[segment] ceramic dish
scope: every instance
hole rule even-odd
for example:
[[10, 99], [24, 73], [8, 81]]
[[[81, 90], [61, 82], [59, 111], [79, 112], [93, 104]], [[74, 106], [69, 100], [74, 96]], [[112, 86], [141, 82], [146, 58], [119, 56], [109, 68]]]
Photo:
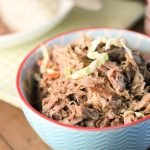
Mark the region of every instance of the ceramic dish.
[[[40, 56], [41, 52], [40, 45], [39, 45], [26, 56], [19, 68], [16, 83], [18, 95], [21, 102], [22, 108], [27, 119], [33, 128], [42, 139], [50, 146], [56, 150], [146, 150], [150, 145], [150, 115], [133, 123], [128, 124], [114, 127], [99, 128], [79, 127], [61, 124], [56, 121], [49, 119], [34, 109], [30, 104], [27, 98], [23, 84], [26, 79], [27, 73], [29, 69], [33, 69], [36, 61]], [[141, 34], [130, 31], [116, 29], [94, 28], [89, 29], [82, 29], [62, 34], [52, 38], [42, 43], [46, 45], [46, 46], [50, 46], [54, 44], [65, 45], [78, 38], [85, 34], [89, 35], [91, 37], [95, 38], [99, 36], [114, 37], [121, 37], [127, 39], [131, 48], [143, 50], [141, 51], [145, 52], [149, 52], [150, 42], [150, 38]]]
[[64, 0], [60, 0], [60, 8], [58, 13], [56, 17], [55, 15], [52, 20], [49, 23], [35, 29], [34, 29], [27, 31], [20, 32], [16, 33], [8, 34], [0, 36], [0, 49], [6, 48], [10, 48], [15, 47], [24, 43], [26, 43], [31, 41], [42, 36], [43, 35], [47, 33], [65, 18], [65, 16], [69, 13], [73, 6], [74, 5], [72, 1], [68, 0], [62, 1]]

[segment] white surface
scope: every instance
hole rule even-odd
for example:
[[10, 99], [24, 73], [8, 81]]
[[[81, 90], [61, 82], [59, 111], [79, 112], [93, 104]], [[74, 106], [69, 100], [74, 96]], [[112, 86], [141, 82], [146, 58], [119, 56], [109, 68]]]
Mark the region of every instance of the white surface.
[[54, 27], [63, 20], [65, 16], [69, 13], [73, 6], [74, 5], [72, 1], [68, 0], [59, 0], [61, 1], [60, 4], [60, 8], [58, 14], [52, 19], [51, 20], [49, 23], [35, 29], [34, 29], [27, 31], [15, 33], [6, 35], [0, 36], [0, 49], [12, 48], [13, 47], [35, 39], [43, 35], [53, 28]]

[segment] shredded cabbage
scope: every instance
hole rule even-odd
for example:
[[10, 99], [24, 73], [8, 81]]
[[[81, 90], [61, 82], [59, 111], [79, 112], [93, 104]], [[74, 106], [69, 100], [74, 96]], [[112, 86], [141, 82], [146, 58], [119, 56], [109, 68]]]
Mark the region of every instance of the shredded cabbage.
[[126, 50], [130, 57], [133, 58], [133, 56], [131, 50], [132, 49], [129, 49], [126, 45], [127, 41], [121, 38], [112, 38], [108, 40], [107, 41], [105, 46], [105, 50], [111, 49], [110, 48], [110, 46], [113, 45], [121, 48], [122, 47]]
[[71, 70], [69, 68], [65, 68], [65, 72], [64, 70], [65, 76], [72, 78], [70, 79], [78, 79], [82, 77], [88, 76], [90, 74], [95, 71], [95, 69], [105, 63], [108, 59], [108, 54], [106, 53], [98, 53], [96, 50], [97, 46], [101, 43], [104, 43], [108, 40], [104, 37], [98, 37], [98, 38], [91, 42], [91, 48], [90, 46], [89, 50], [87, 54], [87, 56], [90, 60], [91, 59], [95, 60], [92, 62], [86, 67], [80, 70], [79, 70], [72, 74], [70, 74]]
[[102, 43], [106, 43], [107, 39], [104, 37], [99, 37], [97, 38], [93, 41], [91, 43], [91, 48], [90, 46], [89, 50], [87, 54], [87, 57], [91, 59], [99, 59], [99, 57], [100, 53], [96, 52], [95, 52], [98, 45]]
[[40, 82], [42, 78], [40, 76], [38, 73], [34, 73], [34, 77], [36, 81]]
[[126, 46], [125, 42], [122, 42], [122, 44], [124, 48], [127, 52], [132, 59], [133, 57], [131, 49]]
[[47, 66], [49, 59], [49, 54], [47, 48], [43, 45], [41, 45], [42, 53], [43, 57], [42, 64], [40, 68], [40, 72], [43, 73], [47, 72], [46, 71]]
[[118, 47], [122, 47], [122, 39], [118, 38], [112, 38], [108, 40], [107, 41], [105, 46], [105, 50], [110, 49], [110, 46], [113, 45]]
[[144, 114], [143, 114], [140, 112], [129, 111], [125, 111], [124, 113], [124, 117], [125, 116], [129, 114], [136, 114], [134, 115], [138, 118], [141, 117], [145, 117]]
[[87, 76], [93, 72], [95, 71], [95, 69], [105, 63], [108, 59], [108, 54], [106, 53], [102, 53], [100, 54], [99, 55], [99, 59], [95, 60], [92, 62], [86, 67], [80, 70], [79, 70], [72, 74], [71, 74], [70, 78], [71, 76], [71, 79], [78, 79], [82, 77]]
[[144, 114], [143, 114], [140, 112], [135, 112], [135, 114], [138, 118], [143, 117], [145, 117]]
[[71, 67], [69, 66], [64, 69], [64, 73], [66, 77], [70, 77], [71, 71]]

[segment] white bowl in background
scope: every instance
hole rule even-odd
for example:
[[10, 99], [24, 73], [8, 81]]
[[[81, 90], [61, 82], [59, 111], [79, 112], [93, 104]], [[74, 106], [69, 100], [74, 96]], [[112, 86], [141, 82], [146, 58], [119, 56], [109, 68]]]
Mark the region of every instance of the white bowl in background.
[[74, 5], [73, 1], [71, 0], [60, 0], [60, 6], [58, 14], [55, 16], [53, 18], [49, 23], [35, 29], [33, 29], [26, 31], [20, 32], [9, 34], [4, 35], [0, 36], [0, 49], [4, 49], [11, 48], [21, 45], [21, 44], [29, 42], [35, 40], [35, 39], [40, 37], [45, 34], [53, 28], [65, 18], [65, 17], [70, 11]]

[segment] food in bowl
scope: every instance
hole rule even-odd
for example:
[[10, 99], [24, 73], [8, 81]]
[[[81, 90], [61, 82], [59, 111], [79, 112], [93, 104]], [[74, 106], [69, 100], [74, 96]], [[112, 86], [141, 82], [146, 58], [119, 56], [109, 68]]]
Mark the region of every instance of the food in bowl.
[[47, 117], [62, 123], [70, 125], [86, 127], [97, 127], [99, 128], [111, 126], [117, 126], [130, 123], [142, 118], [150, 114], [150, 63], [139, 50], [131, 50], [127, 45], [126, 39], [114, 38], [108, 39], [104, 37], [99, 37], [93, 40], [89, 37], [85, 36], [84, 37], [73, 42], [65, 46], [54, 45], [54, 46], [47, 49], [46, 47], [42, 46], [43, 57], [38, 60], [35, 69], [34, 77], [36, 81], [36, 85], [37, 103], [42, 102], [42, 108], [41, 112]]
[[[56, 150], [65, 149], [69, 149], [73, 150], [80, 149], [90, 149], [94, 150], [105, 149], [118, 150], [122, 149], [127, 150], [132, 150], [136, 149], [145, 150], [150, 146], [150, 115], [148, 115], [143, 118], [131, 123], [119, 126], [107, 127], [102, 128], [84, 127], [77, 126], [64, 124], [44, 116], [41, 112], [42, 111], [41, 106], [37, 107], [33, 103], [39, 104], [36, 100], [31, 97], [36, 98], [36, 88], [38, 87], [33, 79], [33, 73], [38, 71], [38, 66], [34, 68], [36, 63], [38, 59], [42, 58], [42, 50], [39, 45], [31, 51], [24, 59], [21, 64], [18, 70], [16, 81], [16, 86], [17, 90], [20, 100], [23, 111], [29, 123], [36, 132], [41, 138], [45, 142], [51, 147]], [[92, 28], [88, 29], [82, 29], [69, 32], [58, 35], [42, 43], [48, 48], [54, 45], [59, 45], [63, 46], [79, 38], [83, 35], [87, 35], [94, 39], [100, 35], [106, 37], [114, 38], [115, 37], [121, 37], [127, 39], [129, 47], [133, 49], [137, 49], [144, 53], [149, 53], [150, 41], [149, 37], [130, 31], [123, 30], [117, 29]]]

